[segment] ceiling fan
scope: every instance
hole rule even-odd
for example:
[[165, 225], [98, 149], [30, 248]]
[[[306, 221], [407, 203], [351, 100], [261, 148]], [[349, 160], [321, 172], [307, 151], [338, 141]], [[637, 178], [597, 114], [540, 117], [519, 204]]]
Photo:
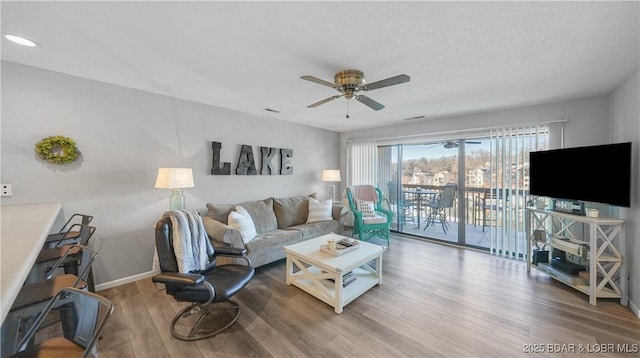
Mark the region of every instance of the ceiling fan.
[[[431, 147], [433, 147], [441, 145], [445, 148], [447, 149], [458, 148], [459, 146], [459, 141], [457, 140], [449, 140], [451, 141], [447, 141], [431, 145]], [[481, 144], [481, 142], [479, 141], [465, 141], [465, 144]]]
[[313, 108], [326, 103], [343, 96], [347, 99], [354, 98], [372, 109], [377, 111], [386, 107], [382, 104], [364, 95], [356, 94], [360, 91], [367, 91], [404, 83], [410, 81], [410, 77], [405, 74], [395, 76], [367, 84], [363, 72], [358, 70], [342, 70], [335, 74], [334, 83], [323, 80], [313, 76], [306, 75], [299, 78], [333, 88], [342, 94], [332, 96], [307, 106], [307, 108]]

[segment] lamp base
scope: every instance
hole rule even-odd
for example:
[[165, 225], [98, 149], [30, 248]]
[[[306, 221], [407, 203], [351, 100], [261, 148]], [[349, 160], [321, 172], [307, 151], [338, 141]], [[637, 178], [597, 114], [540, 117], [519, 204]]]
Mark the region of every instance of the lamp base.
[[172, 210], [179, 211], [184, 209], [185, 203], [185, 197], [183, 196], [182, 189], [173, 189], [170, 198], [170, 210]]
[[335, 195], [335, 186], [334, 182], [330, 182], [329, 185], [329, 189], [331, 190], [332, 196], [331, 195], [332, 200], [335, 204], [336, 200]]

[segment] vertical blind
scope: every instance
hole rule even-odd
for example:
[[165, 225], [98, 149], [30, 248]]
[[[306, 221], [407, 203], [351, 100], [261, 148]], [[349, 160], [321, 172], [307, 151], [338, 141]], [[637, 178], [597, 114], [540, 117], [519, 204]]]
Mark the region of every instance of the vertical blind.
[[362, 142], [347, 142], [347, 186], [362, 184], [376, 185], [376, 159], [377, 147], [375, 141], [366, 141]]
[[[375, 185], [376, 173], [376, 160], [377, 146], [375, 141], [364, 141], [362, 142], [347, 142], [347, 169], [347, 176], [346, 183], [347, 187], [353, 185], [366, 184]], [[344, 221], [346, 225], [353, 226], [353, 215], [350, 210]], [[342, 204], [347, 206], [349, 205], [344, 203]], [[343, 196], [343, 201], [345, 200]]]
[[381, 146], [377, 148], [377, 177], [376, 186], [380, 187], [385, 193], [388, 191], [387, 183], [394, 181], [397, 181], [396, 176], [396, 174], [393, 169], [393, 147], [389, 146]]
[[492, 210], [489, 210], [490, 240], [490, 254], [517, 259], [524, 259], [526, 255], [526, 237], [524, 230], [525, 209], [529, 198], [529, 152], [559, 148], [562, 144], [562, 124], [505, 128], [491, 130], [490, 143], [490, 187], [493, 194]]

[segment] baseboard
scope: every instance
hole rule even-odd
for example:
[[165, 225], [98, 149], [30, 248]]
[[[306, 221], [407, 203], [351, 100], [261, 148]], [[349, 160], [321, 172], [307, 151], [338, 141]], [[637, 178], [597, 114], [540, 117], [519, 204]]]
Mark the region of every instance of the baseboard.
[[635, 315], [639, 318], [640, 318], [640, 311], [639, 307], [634, 304], [635, 303], [630, 300], [628, 302], [628, 306]]
[[149, 278], [157, 274], [156, 270], [146, 272], [127, 277], [100, 284], [96, 285], [96, 292], [107, 289], [119, 286], [125, 284], [137, 281], [142, 279]]

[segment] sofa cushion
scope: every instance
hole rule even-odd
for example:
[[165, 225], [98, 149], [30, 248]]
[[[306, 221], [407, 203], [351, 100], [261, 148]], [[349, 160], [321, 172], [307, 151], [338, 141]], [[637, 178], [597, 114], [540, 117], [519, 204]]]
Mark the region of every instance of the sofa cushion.
[[303, 224], [294, 226], [289, 228], [288, 230], [296, 230], [301, 232], [304, 239], [308, 239], [333, 232], [334, 233], [339, 233], [339, 222], [336, 220], [328, 220], [326, 221], [319, 222], [308, 224]]
[[258, 234], [275, 230], [277, 227], [277, 221], [273, 209], [273, 197], [258, 201], [251, 201], [233, 205], [227, 204], [217, 204], [207, 203], [208, 215], [212, 218], [225, 224], [228, 224], [228, 218], [230, 213], [235, 210], [235, 206], [242, 206], [250, 215], [255, 225]]
[[271, 250], [271, 249], [285, 246], [298, 241], [303, 238], [302, 233], [296, 230], [282, 230], [276, 229], [276, 230], [258, 235], [254, 240], [246, 244], [247, 249], [251, 251], [259, 251], [267, 249]]
[[280, 230], [279, 229], [259, 235], [253, 240], [249, 242], [245, 245], [249, 253], [249, 257], [251, 258], [252, 266], [257, 267], [278, 260], [283, 259], [285, 256], [284, 246], [290, 245], [299, 242], [303, 240], [302, 232], [295, 230]]
[[321, 221], [331, 220], [333, 219], [332, 215], [333, 207], [332, 202], [332, 198], [321, 202], [313, 198], [309, 198], [308, 203], [308, 215], [306, 223], [313, 223]]
[[235, 210], [236, 205], [220, 204], [207, 203], [206, 205], [208, 209], [208, 216], [216, 220], [225, 224], [228, 224], [228, 217], [230, 213]]
[[308, 206], [309, 196], [295, 196], [297, 197], [279, 198], [274, 199], [274, 212], [277, 219], [277, 225], [278, 229], [284, 229], [292, 226], [301, 224], [307, 222], [308, 212]]
[[273, 198], [269, 198], [264, 200], [247, 202], [240, 204], [251, 216], [255, 225], [257, 233], [261, 234], [266, 232], [270, 232], [277, 229], [277, 220], [273, 210]]

